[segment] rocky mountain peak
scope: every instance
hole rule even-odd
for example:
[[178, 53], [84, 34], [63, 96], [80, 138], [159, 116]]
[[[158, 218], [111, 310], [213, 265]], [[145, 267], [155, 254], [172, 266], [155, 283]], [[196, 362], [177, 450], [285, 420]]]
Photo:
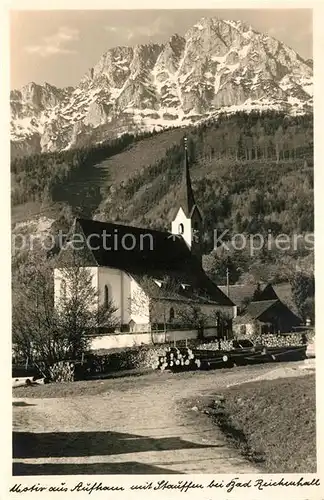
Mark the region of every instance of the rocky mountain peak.
[[295, 114], [312, 110], [312, 64], [308, 61], [304, 61], [294, 50], [266, 34], [260, 33], [244, 22], [203, 17], [182, 36], [174, 34], [163, 44], [152, 43], [130, 47], [118, 46], [110, 49], [102, 55], [97, 64], [87, 72], [75, 88], [59, 89], [50, 84], [38, 85], [32, 82], [21, 89], [12, 91], [11, 96], [12, 118], [12, 150], [18, 154], [29, 152], [31, 148], [37, 151], [48, 151], [76, 146], [87, 136], [98, 140], [128, 132], [157, 129], [191, 124], [215, 116], [221, 112], [231, 113], [240, 109], [248, 111], [252, 109], [279, 109]]

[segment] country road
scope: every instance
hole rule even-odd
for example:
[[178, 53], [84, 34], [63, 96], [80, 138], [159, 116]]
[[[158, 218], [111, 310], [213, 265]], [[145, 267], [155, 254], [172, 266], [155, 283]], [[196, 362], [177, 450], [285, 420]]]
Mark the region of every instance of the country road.
[[[208, 372], [192, 372], [175, 374], [165, 373], [154, 373], [137, 377], [80, 383], [83, 388], [81, 394], [68, 397], [45, 397], [47, 386], [39, 387], [34, 397], [14, 398], [13, 407], [14, 453], [14, 475], [94, 474], [231, 473], [251, 473], [259, 471], [257, 467], [240, 456], [238, 451], [229, 447], [220, 431], [209, 416], [197, 410], [196, 405], [207, 400], [229, 385], [241, 383], [278, 372], [278, 365], [269, 364]], [[298, 363], [282, 363], [279, 370], [285, 370], [285, 376], [301, 374]], [[78, 383], [74, 383], [73, 390], [78, 388]]]

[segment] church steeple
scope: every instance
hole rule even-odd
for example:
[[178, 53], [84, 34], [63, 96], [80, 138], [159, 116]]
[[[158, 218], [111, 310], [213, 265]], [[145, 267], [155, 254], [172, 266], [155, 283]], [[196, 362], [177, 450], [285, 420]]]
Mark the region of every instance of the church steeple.
[[185, 213], [187, 217], [189, 217], [193, 209], [196, 205], [191, 183], [189, 167], [188, 149], [187, 140], [187, 136], [184, 139], [184, 149], [185, 155], [184, 153], [183, 170], [183, 174], [179, 196], [179, 203]]
[[181, 235], [187, 244], [191, 251], [201, 263], [202, 253], [202, 216], [196, 204], [194, 194], [192, 188], [189, 167], [188, 149], [186, 136], [184, 139], [184, 149], [183, 174], [180, 188], [177, 197], [178, 211], [176, 216], [172, 223], [172, 233]]

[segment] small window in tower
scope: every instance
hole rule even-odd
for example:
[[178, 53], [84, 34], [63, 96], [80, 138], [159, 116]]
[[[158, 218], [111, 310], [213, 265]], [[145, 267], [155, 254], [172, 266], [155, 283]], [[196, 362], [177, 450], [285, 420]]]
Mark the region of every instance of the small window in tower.
[[178, 228], [178, 232], [179, 234], [183, 234], [184, 232], [184, 225], [181, 223], [180, 223]]
[[104, 306], [107, 310], [108, 309], [109, 303], [109, 294], [108, 287], [109, 286], [105, 285], [104, 290]]
[[170, 322], [172, 322], [174, 320], [175, 314], [174, 310], [171, 306], [169, 316]]

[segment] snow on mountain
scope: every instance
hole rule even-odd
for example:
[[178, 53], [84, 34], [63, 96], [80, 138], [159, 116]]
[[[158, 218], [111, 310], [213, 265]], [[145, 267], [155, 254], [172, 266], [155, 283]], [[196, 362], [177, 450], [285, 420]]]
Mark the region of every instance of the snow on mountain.
[[104, 54], [95, 66], [86, 73], [76, 88], [59, 89], [46, 83], [43, 87], [32, 82], [21, 89], [11, 91], [11, 134], [13, 155], [28, 154], [34, 152], [61, 150], [76, 146], [87, 138], [97, 142], [105, 138], [125, 133], [179, 126], [195, 123], [223, 112], [257, 109], [279, 109], [291, 113], [304, 113], [312, 109], [312, 86], [313, 80], [312, 61], [305, 61], [292, 49], [272, 37], [258, 32], [244, 22], [203, 17], [198, 23], [191, 27], [184, 36], [174, 35], [164, 44], [137, 45], [133, 47], [115, 47]]

